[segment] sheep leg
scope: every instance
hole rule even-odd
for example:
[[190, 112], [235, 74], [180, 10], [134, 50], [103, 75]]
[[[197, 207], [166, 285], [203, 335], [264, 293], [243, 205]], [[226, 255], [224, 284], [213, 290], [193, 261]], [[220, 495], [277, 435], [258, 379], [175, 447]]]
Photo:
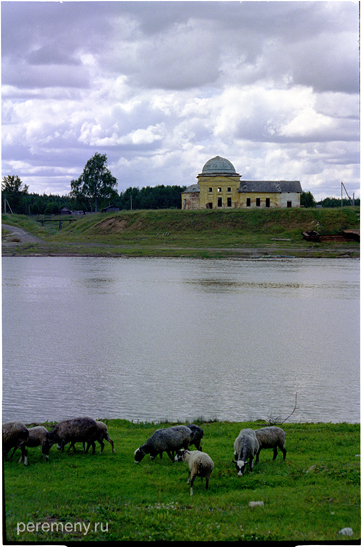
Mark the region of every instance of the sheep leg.
[[114, 445], [113, 441], [112, 441], [108, 435], [107, 434], [106, 440], [110, 443], [112, 447], [112, 451], [113, 453], [115, 452]]
[[208, 486], [210, 478], [210, 476], [206, 476], [206, 488], [204, 489], [208, 490]]
[[74, 454], [76, 451], [75, 442], [72, 441], [68, 449], [68, 453], [72, 447], [73, 449]]
[[91, 445], [93, 449], [92, 454], [95, 454], [95, 442], [87, 442], [87, 446], [86, 451], [87, 454], [90, 447]]
[[273, 461], [276, 459], [277, 455], [277, 447], [273, 447]]
[[261, 449], [259, 449], [256, 455], [256, 458], [255, 463], [257, 464], [259, 461], [259, 456]]
[[24, 461], [24, 465], [28, 465], [27, 454], [28, 454], [26, 449], [25, 444], [21, 446], [18, 447], [21, 449], [21, 456], [18, 463], [21, 463], [23, 459]]
[[251, 456], [249, 460], [250, 471], [252, 471], [253, 467], [253, 456]]
[[193, 494], [193, 485], [196, 475], [192, 474], [190, 485], [190, 496], [194, 495]]
[[101, 444], [101, 449], [100, 453], [102, 453], [104, 448], [104, 444], [103, 441], [99, 441], [100, 446]]
[[287, 452], [285, 448], [281, 446], [280, 447], [280, 448], [283, 454], [283, 460], [285, 460], [286, 456], [286, 452]]
[[174, 452], [172, 451], [167, 451], [167, 453], [173, 463], [174, 460]]

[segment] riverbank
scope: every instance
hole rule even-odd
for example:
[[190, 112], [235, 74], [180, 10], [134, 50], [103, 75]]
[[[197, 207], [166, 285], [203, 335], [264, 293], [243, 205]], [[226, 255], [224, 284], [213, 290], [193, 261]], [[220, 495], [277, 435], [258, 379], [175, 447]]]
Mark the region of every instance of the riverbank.
[[286, 256], [314, 258], [360, 258], [360, 243], [352, 240], [314, 242], [306, 241], [302, 235], [303, 231], [316, 230], [324, 234], [339, 234], [342, 230], [359, 228], [359, 208], [346, 208], [325, 210], [315, 209], [274, 210], [190, 211], [169, 210], [153, 211], [128, 211], [105, 215], [101, 214], [84, 215], [71, 223], [57, 216], [50, 219], [30, 218], [20, 215], [2, 215], [2, 256], [127, 256], [221, 258], [257, 258]]
[[[102, 455], [98, 443], [95, 455], [85, 454], [78, 443], [77, 452], [61, 453], [54, 447], [50, 450], [50, 462], [41, 461], [39, 448], [29, 449], [29, 466], [19, 465], [16, 457], [4, 465], [6, 540], [40, 542], [103, 541], [287, 541], [297, 544], [301, 542], [338, 541], [360, 545], [360, 424], [286, 423], [281, 425], [286, 432], [287, 457], [283, 462], [281, 451], [273, 462], [271, 450], [263, 450], [251, 473], [248, 469], [242, 477], [238, 477], [233, 461], [233, 443], [241, 428], [250, 427], [256, 429], [269, 425], [264, 422], [204, 422], [200, 419], [196, 421], [204, 430], [203, 451], [211, 456], [215, 465], [207, 492], [199, 477], [195, 480], [192, 497], [187, 483], [188, 469], [185, 463], [172, 463], [166, 454], [153, 460], [146, 456], [138, 466], [134, 464], [134, 451], [158, 428], [176, 424], [133, 423], [125, 420], [104, 420], [115, 447], [115, 454], [107, 442]], [[353, 536], [341, 536], [338, 532], [345, 528], [352, 528]], [[254, 508], [248, 504], [257, 501], [264, 503]]]

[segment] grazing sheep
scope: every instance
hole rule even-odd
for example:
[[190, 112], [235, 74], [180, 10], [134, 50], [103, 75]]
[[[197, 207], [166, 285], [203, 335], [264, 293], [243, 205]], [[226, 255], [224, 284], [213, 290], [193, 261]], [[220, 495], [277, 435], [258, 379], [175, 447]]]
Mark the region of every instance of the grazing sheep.
[[109, 442], [111, 444], [113, 453], [115, 452], [114, 448], [114, 444], [112, 440], [110, 438], [108, 434], [108, 430], [106, 424], [102, 423], [104, 422], [97, 421], [96, 422], [98, 429], [96, 440], [100, 443], [101, 447], [101, 452], [102, 454], [104, 448], [104, 444], [103, 441], [105, 440]]
[[244, 471], [248, 459], [249, 461], [250, 471], [252, 471], [253, 465], [253, 458], [257, 453], [259, 449], [259, 444], [256, 435], [255, 431], [251, 429], [242, 429], [239, 434], [234, 443], [234, 455], [236, 459], [234, 461], [238, 472], [238, 476], [242, 476]]
[[257, 454], [255, 463], [258, 463], [261, 449], [273, 448], [274, 453], [273, 460], [275, 460], [277, 455], [277, 448], [279, 447], [283, 454], [283, 461], [286, 457], [286, 452], [285, 445], [286, 435], [284, 430], [280, 428], [275, 426], [267, 427], [255, 431], [259, 444], [259, 449]]
[[182, 426], [175, 426], [163, 429], [156, 430], [150, 438], [139, 448], [134, 452], [135, 458], [135, 463], [139, 463], [147, 453], [153, 460], [159, 453], [161, 460], [163, 451], [167, 453], [171, 460], [174, 461], [175, 452], [182, 448], [188, 448], [191, 442], [192, 436], [191, 430], [188, 427], [180, 425]]
[[[112, 440], [110, 438], [108, 434], [108, 430], [106, 424], [102, 423], [104, 422], [97, 421], [96, 422], [98, 429], [96, 440], [100, 443], [101, 447], [101, 453], [103, 452], [104, 446], [103, 440], [107, 440], [111, 445], [113, 454], [115, 452], [114, 448], [114, 444]], [[68, 449], [68, 452], [72, 447], [75, 452], [75, 442], [72, 441]], [[85, 442], [83, 442], [83, 448], [85, 451]], [[62, 449], [60, 445], [58, 445], [58, 449]]]
[[[41, 458], [45, 453], [43, 449], [47, 442], [47, 436], [48, 430], [43, 426], [37, 426], [29, 429], [28, 428], [29, 436], [25, 446], [30, 447], [35, 447], [42, 446], [42, 451]], [[13, 455], [17, 448], [15, 446], [12, 455]], [[46, 458], [48, 462], [49, 456], [47, 453]], [[21, 456], [19, 463], [22, 459]]]
[[3, 451], [5, 458], [12, 447], [13, 448], [19, 448], [21, 451], [21, 457], [19, 463], [24, 459], [24, 465], [28, 465], [26, 443], [29, 437], [29, 432], [25, 425], [19, 422], [8, 422], [3, 424], [2, 429], [2, 433]]
[[191, 431], [192, 434], [190, 446], [195, 444], [196, 449], [200, 451], [202, 451], [201, 442], [201, 440], [204, 434], [202, 428], [194, 424], [187, 424], [187, 426]]
[[98, 432], [98, 428], [96, 422], [92, 418], [86, 417], [82, 417], [60, 421], [47, 435], [47, 441], [43, 447], [44, 454], [49, 454], [49, 450], [52, 444], [58, 443], [58, 447], [63, 453], [64, 447], [67, 443], [71, 442], [71, 445], [75, 451], [74, 443], [79, 442], [87, 442], [87, 447], [86, 452], [88, 452], [89, 446], [92, 445], [94, 455], [95, 449], [95, 442]]
[[206, 477], [206, 490], [207, 490], [211, 474], [214, 468], [214, 464], [212, 460], [209, 455], [204, 452], [198, 451], [191, 451], [181, 449], [183, 450], [178, 451], [175, 457], [175, 461], [184, 461], [188, 463], [189, 467], [189, 471], [187, 483], [191, 485], [190, 494], [192, 497], [193, 493], [193, 484], [196, 476], [202, 477], [200, 478]]

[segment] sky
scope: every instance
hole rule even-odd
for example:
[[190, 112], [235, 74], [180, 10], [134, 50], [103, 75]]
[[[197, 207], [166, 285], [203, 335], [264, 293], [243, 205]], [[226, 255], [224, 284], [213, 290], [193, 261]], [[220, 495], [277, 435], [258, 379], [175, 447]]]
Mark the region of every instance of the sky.
[[132, 187], [164, 185], [188, 186], [197, 182], [196, 178], [208, 160], [218, 155], [228, 159], [245, 180], [300, 180], [304, 192], [311, 192], [317, 201], [326, 197], [340, 197], [342, 180], [350, 196], [359, 197], [360, 180], [359, 107], [359, 9], [355, 1], [173, 1], [89, 1], [71, 2], [36, 2], [1, 1], [2, 61], [2, 176], [17, 175], [29, 188], [30, 193], [65, 195], [70, 192], [70, 181], [80, 176], [86, 163], [95, 153], [106, 154], [110, 171], [118, 182], [118, 193]]

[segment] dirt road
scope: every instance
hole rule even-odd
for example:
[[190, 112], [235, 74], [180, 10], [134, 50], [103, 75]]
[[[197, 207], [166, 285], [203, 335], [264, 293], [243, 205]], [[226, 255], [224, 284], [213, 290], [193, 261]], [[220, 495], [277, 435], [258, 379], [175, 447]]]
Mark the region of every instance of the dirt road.
[[24, 230], [20, 228], [5, 224], [2, 224], [2, 228], [10, 232], [10, 234], [6, 234], [2, 239], [2, 246], [13, 246], [17, 243], [43, 243], [43, 240], [37, 237], [30, 234]]

